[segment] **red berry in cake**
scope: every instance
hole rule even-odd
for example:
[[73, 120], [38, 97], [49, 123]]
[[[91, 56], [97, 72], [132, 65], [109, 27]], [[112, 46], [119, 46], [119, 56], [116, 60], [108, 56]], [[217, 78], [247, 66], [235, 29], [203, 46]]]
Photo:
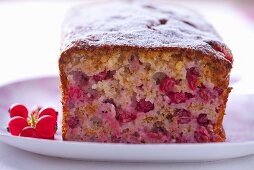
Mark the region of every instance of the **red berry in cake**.
[[93, 79], [96, 81], [101, 81], [106, 79], [107, 75], [107, 71], [105, 71], [107, 70], [103, 71], [98, 74], [93, 76]]
[[191, 120], [191, 116], [192, 116], [190, 112], [188, 110], [182, 109], [178, 109], [177, 111], [176, 109], [175, 115], [177, 119], [177, 123], [180, 124], [185, 124], [190, 122]]
[[223, 55], [224, 53], [224, 57], [231, 62], [233, 61], [232, 53], [231, 55], [230, 52], [228, 52], [224, 46], [220, 44], [216, 43], [210, 43], [210, 44], [214, 50], [215, 50], [222, 53]]
[[73, 129], [79, 124], [79, 120], [77, 116], [72, 116], [74, 117], [70, 117], [67, 121], [68, 126]]
[[53, 138], [56, 131], [56, 129], [57, 123], [55, 118], [49, 115], [45, 115], [39, 118], [35, 128], [38, 134], [41, 138], [47, 139], [51, 139]]
[[15, 116], [20, 116], [26, 119], [28, 116], [28, 109], [26, 108], [27, 107], [21, 104], [15, 104], [11, 106], [9, 110], [10, 116], [11, 118]]
[[137, 114], [135, 113], [125, 112], [121, 112], [118, 116], [118, 118], [116, 119], [118, 119], [120, 123], [127, 123], [133, 121], [137, 118]]
[[203, 100], [201, 101], [208, 102], [211, 98], [215, 97], [215, 95], [214, 93], [213, 95], [209, 89], [205, 87], [201, 87], [198, 92], [199, 97]]
[[186, 78], [188, 82], [189, 87], [191, 90], [195, 90], [197, 86], [197, 82], [200, 75], [198, 69], [194, 67], [187, 69]]
[[182, 92], [170, 92], [168, 93], [167, 94], [167, 95], [170, 99], [171, 103], [176, 103], [174, 104], [182, 103], [186, 101], [185, 94]]
[[225, 50], [221, 51], [224, 53], [224, 57], [231, 62], [233, 61], [233, 59], [232, 55]]
[[138, 102], [137, 103], [136, 110], [140, 112], [144, 112], [145, 113], [150, 111], [154, 109], [154, 104], [149, 101], [146, 101], [144, 98], [142, 99]]
[[176, 81], [172, 78], [166, 77], [165, 79], [160, 82], [160, 86], [159, 87], [161, 92], [166, 93], [167, 93], [173, 90], [174, 86], [176, 85]]
[[184, 92], [186, 93], [182, 92], [170, 92], [168, 93], [167, 94], [167, 95], [170, 99], [170, 103], [174, 103], [176, 104], [183, 103], [187, 100], [194, 97], [195, 96], [190, 93]]
[[151, 138], [161, 140], [163, 136], [163, 134], [159, 133], [151, 132], [147, 132], [146, 134], [148, 138]]
[[43, 108], [39, 111], [38, 118], [39, 116], [39, 118], [45, 115], [49, 115], [53, 117], [53, 119], [54, 117], [57, 122], [57, 118], [58, 112], [54, 109], [50, 107], [45, 107]]
[[8, 126], [9, 130], [9, 131], [12, 135], [17, 136], [18, 136], [23, 129], [24, 128], [28, 126], [29, 126], [27, 120], [24, 118], [20, 116], [15, 116], [13, 117], [9, 120]]
[[84, 95], [82, 89], [80, 89], [80, 88], [75, 86], [71, 86], [68, 90], [68, 97], [72, 100], [78, 100], [82, 99]]
[[20, 136], [25, 137], [38, 138], [37, 131], [36, 132], [35, 128], [29, 126], [27, 127], [26, 127], [21, 131]]
[[202, 126], [198, 129], [199, 130], [195, 132], [194, 137], [195, 138], [197, 142], [201, 143], [205, 143], [210, 141], [210, 136], [207, 130], [204, 126]]
[[207, 114], [199, 114], [198, 118], [197, 119], [198, 124], [201, 125], [205, 126], [208, 125], [209, 121], [207, 117]]

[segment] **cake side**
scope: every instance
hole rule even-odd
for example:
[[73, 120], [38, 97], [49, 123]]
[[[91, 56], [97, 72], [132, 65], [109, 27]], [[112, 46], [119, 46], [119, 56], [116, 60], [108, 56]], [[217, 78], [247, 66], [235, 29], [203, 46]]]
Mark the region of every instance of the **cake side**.
[[103, 142], [144, 143], [215, 142], [224, 141], [225, 137], [222, 125], [222, 119], [224, 114], [227, 98], [231, 88], [228, 88], [229, 76], [231, 65], [222, 62], [213, 57], [205, 55], [194, 50], [174, 48], [166, 50], [159, 50], [128, 48], [100, 48], [91, 50], [76, 50], [72, 53], [63, 53], [60, 60], [61, 80], [62, 81], [64, 117], [63, 124], [63, 139], [68, 140]]

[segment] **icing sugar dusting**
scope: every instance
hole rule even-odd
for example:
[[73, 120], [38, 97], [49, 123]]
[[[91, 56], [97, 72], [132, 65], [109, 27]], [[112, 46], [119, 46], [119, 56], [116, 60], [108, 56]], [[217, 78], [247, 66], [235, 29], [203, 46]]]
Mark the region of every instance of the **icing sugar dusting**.
[[225, 58], [224, 53], [213, 48], [211, 44], [217, 44], [225, 49], [226, 52], [232, 55], [230, 51], [216, 32], [213, 27], [206, 22], [201, 16], [192, 10], [174, 5], [158, 6], [151, 4], [119, 2], [114, 2], [108, 4], [78, 7], [71, 10], [65, 21], [63, 31], [62, 51], [66, 50], [74, 46], [78, 46], [82, 48], [111, 46], [112, 47], [118, 46], [122, 47], [124, 46], [142, 48], [187, 48], [211, 54], [220, 58]]

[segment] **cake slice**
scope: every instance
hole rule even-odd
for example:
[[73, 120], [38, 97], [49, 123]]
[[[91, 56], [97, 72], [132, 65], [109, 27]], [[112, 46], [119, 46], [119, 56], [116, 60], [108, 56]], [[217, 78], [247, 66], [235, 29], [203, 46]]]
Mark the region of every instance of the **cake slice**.
[[220, 142], [225, 141], [225, 134], [223, 130], [222, 123], [228, 96], [231, 90], [229, 86], [229, 76], [233, 60], [231, 52], [213, 28], [198, 14], [190, 10], [178, 6], [120, 2], [75, 8], [70, 11], [64, 23], [60, 58], [59, 63], [61, 83], [63, 114], [63, 139], [70, 141], [121, 143], [189, 143]]

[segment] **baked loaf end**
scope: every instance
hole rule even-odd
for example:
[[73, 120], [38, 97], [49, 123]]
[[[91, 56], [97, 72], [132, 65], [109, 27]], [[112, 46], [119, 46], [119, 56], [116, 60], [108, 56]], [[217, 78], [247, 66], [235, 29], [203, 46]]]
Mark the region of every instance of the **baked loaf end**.
[[229, 76], [233, 60], [231, 52], [211, 26], [204, 21], [202, 17], [190, 10], [176, 6], [156, 6], [152, 4], [116, 2], [105, 5], [98, 5], [73, 9], [69, 14], [64, 24], [61, 51], [61, 56], [59, 60], [63, 109], [63, 140], [101, 142], [134, 143], [185, 143], [208, 142], [218, 142], [226, 140], [222, 125], [227, 99], [231, 89], [229, 85]]

